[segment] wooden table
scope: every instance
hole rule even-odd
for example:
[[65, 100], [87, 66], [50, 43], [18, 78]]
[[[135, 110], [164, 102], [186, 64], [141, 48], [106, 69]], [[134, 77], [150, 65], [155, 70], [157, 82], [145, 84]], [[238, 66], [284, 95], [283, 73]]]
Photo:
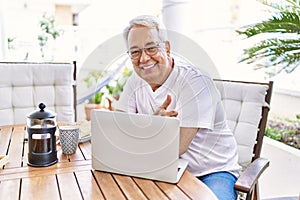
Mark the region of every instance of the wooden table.
[[59, 145], [57, 145], [58, 163], [48, 167], [31, 167], [27, 165], [28, 142], [24, 141], [26, 130], [24, 125], [17, 125], [13, 126], [0, 126], [0, 155], [9, 155], [9, 162], [0, 169], [0, 199], [101, 199], [115, 199], [119, 200], [124, 199], [178, 199], [182, 200], [187, 199], [192, 199], [211, 200], [216, 199], [210, 190], [200, 181], [191, 174], [186, 171], [178, 184], [172, 184], [127, 176], [97, 171], [91, 168], [91, 142], [80, 143], [75, 154], [69, 156], [63, 155]]

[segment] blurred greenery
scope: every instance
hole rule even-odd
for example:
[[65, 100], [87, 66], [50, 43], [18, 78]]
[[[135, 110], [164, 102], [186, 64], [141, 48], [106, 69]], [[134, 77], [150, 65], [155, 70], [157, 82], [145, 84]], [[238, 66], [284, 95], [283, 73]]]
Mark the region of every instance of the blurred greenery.
[[282, 141], [281, 140], [282, 135], [279, 133], [278, 132], [275, 128], [266, 127], [265, 131], [265, 135], [268, 137], [278, 141]]
[[[100, 104], [102, 101], [103, 96], [110, 97], [117, 99], [122, 92], [125, 84], [130, 75], [132, 74], [132, 70], [127, 67], [125, 67], [121, 73], [116, 75], [107, 85], [98, 92], [91, 98], [89, 99], [89, 103], [93, 103]], [[89, 88], [97, 84], [97, 83], [100, 79], [104, 77], [105, 73], [103, 71], [99, 70], [92, 70], [94, 71], [90, 71], [84, 81], [85, 82], [87, 87]]]
[[[100, 70], [93, 70], [89, 72], [86, 78], [84, 78], [84, 82], [85, 82], [87, 87], [89, 88], [93, 86], [94, 85], [96, 85], [99, 80], [104, 77], [104, 73]], [[102, 98], [104, 94], [105, 93], [100, 90], [99, 92], [98, 92], [89, 99], [89, 103], [101, 104], [100, 103], [102, 102]]]
[[296, 118], [291, 119], [289, 118], [278, 118], [278, 117], [270, 119], [265, 130], [265, 136], [281, 142], [290, 146], [300, 149], [300, 144], [298, 139], [300, 135], [300, 121], [297, 114]]
[[103, 92], [97, 92], [93, 97], [89, 99], [89, 103], [101, 104], [100, 103], [102, 102], [102, 98], [104, 94]]
[[107, 85], [106, 84], [106, 88], [107, 90], [109, 95], [116, 99], [120, 98], [119, 97], [122, 92], [127, 80], [130, 76], [132, 74], [132, 70], [127, 67], [126, 66], [120, 75], [115, 77], [114, 80]]
[[37, 40], [38, 38], [41, 53], [43, 58], [45, 54], [44, 49], [48, 42], [49, 38], [49, 37], [53, 39], [54, 40], [61, 35], [62, 30], [58, 29], [56, 24], [54, 16], [49, 16], [45, 13], [44, 13], [41, 20], [40, 19], [39, 24], [41, 31], [40, 35], [39, 33]]
[[270, 68], [266, 73], [271, 77], [283, 71], [290, 73], [294, 71], [299, 66], [300, 62], [300, 0], [283, 0], [275, 2], [271, 0], [258, 0], [270, 8], [271, 15], [269, 19], [240, 28], [237, 33], [248, 38], [260, 35], [266, 39], [262, 39], [251, 47], [246, 49], [244, 49], [243, 56], [240, 60], [241, 63], [245, 61], [249, 64], [256, 63], [255, 69]]

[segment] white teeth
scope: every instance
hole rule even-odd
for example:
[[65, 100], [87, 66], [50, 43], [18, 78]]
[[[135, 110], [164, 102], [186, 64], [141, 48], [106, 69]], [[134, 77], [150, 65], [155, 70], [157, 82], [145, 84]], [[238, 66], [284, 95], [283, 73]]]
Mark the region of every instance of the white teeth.
[[146, 70], [144, 69], [148, 69], [154, 67], [154, 66], [156, 63], [152, 64], [151, 64], [147, 66], [142, 66], [139, 68]]

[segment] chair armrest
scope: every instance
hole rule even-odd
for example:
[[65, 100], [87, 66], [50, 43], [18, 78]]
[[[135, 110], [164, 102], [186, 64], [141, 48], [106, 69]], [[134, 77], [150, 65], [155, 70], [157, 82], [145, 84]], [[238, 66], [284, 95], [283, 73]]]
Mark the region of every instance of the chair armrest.
[[248, 193], [253, 190], [253, 188], [256, 184], [258, 180], [258, 179], [263, 172], [269, 165], [269, 160], [264, 158], [258, 158], [252, 162], [241, 174], [235, 184], [234, 187], [236, 190], [246, 193]]

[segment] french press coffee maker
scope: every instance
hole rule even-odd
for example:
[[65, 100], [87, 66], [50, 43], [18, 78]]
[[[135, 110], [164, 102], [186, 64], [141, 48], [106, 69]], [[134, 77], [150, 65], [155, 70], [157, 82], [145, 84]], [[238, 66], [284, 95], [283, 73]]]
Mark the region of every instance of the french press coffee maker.
[[56, 163], [58, 161], [57, 156], [56, 143], [56, 139], [55, 135], [57, 123], [56, 120], [56, 114], [46, 109], [46, 105], [43, 103], [39, 103], [39, 110], [34, 111], [27, 116], [27, 121], [28, 143], [29, 148], [28, 157], [28, 165], [32, 166], [37, 167], [49, 166]]

